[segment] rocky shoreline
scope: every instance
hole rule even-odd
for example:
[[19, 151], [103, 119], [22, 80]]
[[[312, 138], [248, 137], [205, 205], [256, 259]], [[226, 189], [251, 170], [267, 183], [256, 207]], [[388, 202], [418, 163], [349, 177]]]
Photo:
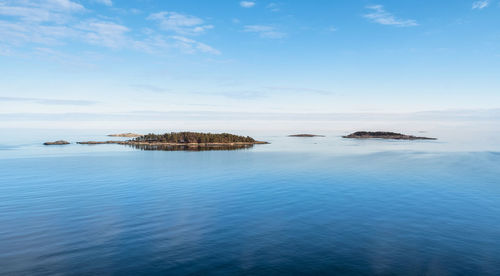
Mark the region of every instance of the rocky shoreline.
[[326, 137], [323, 135], [307, 134], [294, 134], [292, 135], [288, 135], [288, 137]]
[[344, 138], [365, 139], [369, 139], [373, 138], [378, 139], [385, 139], [406, 140], [437, 140], [437, 138], [423, 137], [421, 137], [409, 135], [398, 133], [392, 132], [374, 131], [376, 132], [366, 131], [359, 131], [345, 136], [341, 136]]
[[70, 144], [70, 143], [64, 140], [59, 140], [57, 141], [52, 142], [48, 142], [42, 143], [45, 145], [65, 145]]
[[246, 142], [239, 142], [217, 143], [182, 143], [160, 142], [150, 142], [128, 141], [84, 141], [80, 142], [76, 144], [98, 145], [99, 144], [110, 144], [133, 145], [138, 145], [161, 146], [183, 146], [204, 147], [227, 146], [249, 145], [262, 144], [270, 144], [267, 142], [262, 141]]

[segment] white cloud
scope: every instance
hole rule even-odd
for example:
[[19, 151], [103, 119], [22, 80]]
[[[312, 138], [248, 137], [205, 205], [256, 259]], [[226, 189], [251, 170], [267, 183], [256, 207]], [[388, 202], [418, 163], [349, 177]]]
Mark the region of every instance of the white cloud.
[[82, 41], [86, 43], [112, 48], [118, 48], [126, 44], [127, 38], [125, 33], [129, 31], [127, 27], [111, 22], [90, 20], [81, 23], [75, 26], [71, 25], [55, 25], [35, 24], [31, 22], [14, 22], [0, 21], [0, 35], [4, 43], [16, 46], [27, 44], [63, 45], [70, 41]]
[[151, 29], [145, 29], [134, 31], [123, 25], [110, 21], [94, 18], [85, 18], [90, 13], [81, 13], [82, 17], [76, 16], [75, 12], [85, 11], [84, 7], [77, 3], [67, 0], [46, 0], [34, 2], [25, 0], [5, 1], [0, 0], [0, 15], [6, 19], [0, 20], [0, 55], [16, 55], [23, 52], [22, 48], [29, 49], [25, 54], [32, 55], [57, 56], [60, 61], [66, 59], [65, 54], [71, 55], [71, 53], [60, 52], [56, 48], [52, 49], [48, 46], [55, 46], [66, 45], [70, 43], [81, 43], [115, 49], [131, 49], [162, 56], [165, 52], [175, 49], [188, 53], [207, 53], [219, 55], [219, 51], [208, 45], [184, 36], [189, 34], [193, 35], [201, 33], [213, 26], [203, 24], [203, 20], [193, 16], [189, 16], [176, 13], [160, 13], [152, 15], [150, 19], [159, 20], [162, 28], [173, 31], [175, 36], [164, 36]]
[[476, 1], [472, 3], [472, 9], [482, 9], [488, 6], [489, 4], [489, 0], [479, 0], [481, 1]]
[[107, 6], [111, 6], [113, 5], [112, 0], [94, 0], [99, 3]]
[[29, 43], [52, 45], [64, 44], [60, 40], [73, 37], [77, 37], [78, 32], [73, 29], [72, 28], [60, 25], [43, 25], [27, 23], [15, 23], [4, 21], [0, 21], [0, 37], [2, 37], [2, 43], [7, 44], [4, 46], [13, 45], [13, 47]]
[[0, 56], [13, 56], [12, 50], [10, 48], [0, 45]]
[[401, 27], [405, 27], [418, 26], [418, 24], [415, 20], [407, 19], [400, 19], [396, 17], [392, 14], [384, 10], [384, 7], [381, 5], [374, 5], [372, 6], [367, 6], [367, 10], [368, 9], [372, 11], [369, 13], [364, 15], [364, 17], [375, 23], [386, 25], [391, 25]]
[[247, 25], [245, 26], [244, 27], [244, 32], [249, 32], [258, 33], [260, 37], [265, 38], [279, 39], [282, 38], [286, 37], [286, 33], [278, 31], [277, 31], [275, 27], [263, 25]]
[[170, 89], [164, 88], [162, 87], [149, 84], [131, 84], [130, 87], [136, 89], [134, 90], [142, 91], [153, 92], [157, 93], [166, 92], [170, 91]]
[[273, 12], [277, 12], [280, 11], [279, 5], [275, 3], [270, 3], [265, 7], [268, 9]]
[[241, 1], [240, 4], [241, 7], [246, 8], [250, 8], [254, 6], [255, 6], [256, 3], [252, 1]]
[[34, 2], [24, 1], [10, 1], [0, 2], [0, 15], [11, 17], [16, 17], [23, 21], [38, 22], [63, 22], [68, 20], [72, 13], [85, 11], [84, 7], [78, 3], [67, 0], [47, 0], [43, 1], [38, 1]]
[[54, 19], [55, 16], [48, 10], [41, 9], [37, 7], [10, 6], [5, 5], [0, 2], [0, 15], [6, 16], [17, 17], [24, 21], [49, 21], [50, 19]]
[[77, 28], [83, 30], [84, 32], [83, 36], [87, 43], [98, 45], [111, 48], [119, 48], [126, 45], [128, 39], [125, 34], [130, 30], [126, 27], [112, 22], [100, 21], [88, 21], [78, 25]]
[[59, 99], [37, 98], [12, 97], [0, 97], [0, 102], [28, 102], [47, 105], [93, 105], [99, 102], [96, 101], [82, 100], [73, 100]]
[[218, 55], [221, 53], [217, 50], [206, 44], [196, 41], [192, 39], [180, 36], [172, 36], [171, 38], [175, 40], [176, 41], [175, 46], [185, 52], [190, 53], [194, 53], [198, 51], [201, 52], [213, 54]]
[[331, 26], [327, 28], [327, 31], [331, 32], [335, 32], [339, 29], [335, 28], [337, 27]]
[[94, 2], [101, 4], [102, 4], [109, 7], [113, 6], [113, 1], [111, 0], [94, 0]]
[[81, 4], [68, 0], [47, 0], [47, 2], [49, 5], [53, 5], [54, 7], [58, 7], [64, 10], [73, 11], [84, 10], [84, 8]]
[[218, 50], [208, 45], [190, 38], [178, 35], [170, 36], [166, 36], [150, 33], [146, 39], [133, 41], [131, 44], [134, 49], [151, 54], [161, 56], [169, 52], [173, 49], [177, 49], [187, 54], [206, 53], [216, 55], [222, 54]]
[[200, 34], [204, 32], [209, 29], [213, 29], [213, 25], [204, 25], [204, 21], [197, 17], [189, 15], [182, 14], [175, 12], [169, 12], [165, 11], [161, 12], [152, 14], [147, 18], [150, 20], [157, 21], [162, 29], [168, 31], [172, 31], [178, 34], [187, 35], [193, 35]]
[[332, 94], [332, 92], [328, 90], [319, 89], [315, 88], [294, 87], [288, 86], [265, 86], [267, 87], [263, 87], [263, 88], [276, 91], [289, 92], [304, 93], [308, 93], [327, 94]]

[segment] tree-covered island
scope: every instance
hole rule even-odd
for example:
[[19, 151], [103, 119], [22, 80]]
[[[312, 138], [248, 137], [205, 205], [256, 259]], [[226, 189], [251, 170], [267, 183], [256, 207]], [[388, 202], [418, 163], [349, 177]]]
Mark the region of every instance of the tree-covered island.
[[267, 144], [267, 142], [257, 141], [253, 138], [248, 136], [242, 136], [226, 133], [215, 134], [211, 133], [191, 132], [169, 132], [171, 133], [159, 134], [149, 134], [140, 136], [130, 140], [122, 141], [98, 141], [76, 142], [79, 144], [86, 144], [90, 145], [103, 144], [120, 144], [125, 145], [146, 147], [149, 149], [165, 149], [165, 147], [178, 150], [187, 149], [191, 150], [195, 148], [213, 149], [218, 148], [231, 149], [232, 146], [236, 149], [250, 147], [256, 144]]
[[170, 132], [172, 133], [158, 134], [149, 134], [138, 137], [131, 141], [137, 142], [160, 143], [196, 143], [200, 144], [211, 143], [250, 143], [254, 144], [259, 143], [263, 143], [257, 141], [251, 137], [247, 136], [240, 136], [232, 134], [227, 133], [215, 134], [210, 133], [190, 132]]
[[398, 133], [393, 132], [379, 131], [358, 131], [345, 136], [341, 136], [344, 138], [365, 139], [375, 138], [378, 139], [385, 139], [406, 140], [437, 140], [436, 138], [422, 137], [415, 136]]

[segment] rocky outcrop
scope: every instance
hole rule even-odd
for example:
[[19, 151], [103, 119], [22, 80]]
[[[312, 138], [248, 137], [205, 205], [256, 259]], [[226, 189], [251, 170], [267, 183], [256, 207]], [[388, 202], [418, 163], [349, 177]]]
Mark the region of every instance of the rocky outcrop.
[[377, 132], [363, 131], [359, 131], [342, 137], [345, 138], [368, 139], [371, 138], [386, 139], [407, 140], [437, 140], [437, 138], [421, 137], [402, 134], [398, 133], [391, 132], [375, 131]]
[[70, 144], [70, 143], [64, 140], [59, 140], [57, 141], [52, 142], [48, 142], [42, 143], [45, 145], [63, 145]]
[[291, 135], [288, 135], [288, 137], [324, 137], [324, 135], [307, 134], [306, 134], [295, 134]]

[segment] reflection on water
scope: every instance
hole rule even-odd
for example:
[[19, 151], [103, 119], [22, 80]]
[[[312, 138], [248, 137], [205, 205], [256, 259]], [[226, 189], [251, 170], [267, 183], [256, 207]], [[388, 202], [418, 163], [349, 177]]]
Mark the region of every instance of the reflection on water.
[[500, 155], [493, 153], [433, 154], [406, 152], [343, 156], [245, 151], [219, 151], [190, 154], [131, 150], [105, 154], [49, 158], [0, 159], [0, 275], [335, 275], [500, 275]]
[[[500, 275], [500, 145], [492, 143], [498, 135], [482, 136], [491, 140], [489, 145], [480, 141], [453, 141], [440, 134], [438, 141], [352, 141], [332, 135], [322, 138], [299, 139], [282, 136], [270, 137], [270, 145], [207, 148], [171, 147], [129, 147], [113, 144], [91, 147], [75, 144], [46, 148], [39, 141], [67, 138], [71, 141], [104, 140], [108, 137], [76, 136], [72, 138], [57, 133], [38, 137], [28, 136], [29, 140], [0, 138], [0, 216], [0, 275]], [[187, 154], [183, 150], [202, 152]], [[166, 150], [171, 152], [156, 152], [152, 150]]]
[[188, 145], [156, 145], [134, 144], [126, 144], [130, 147], [136, 149], [148, 151], [217, 151], [217, 150], [221, 151], [240, 150], [249, 149], [255, 146], [251, 144], [241, 145], [216, 145], [210, 146]]

